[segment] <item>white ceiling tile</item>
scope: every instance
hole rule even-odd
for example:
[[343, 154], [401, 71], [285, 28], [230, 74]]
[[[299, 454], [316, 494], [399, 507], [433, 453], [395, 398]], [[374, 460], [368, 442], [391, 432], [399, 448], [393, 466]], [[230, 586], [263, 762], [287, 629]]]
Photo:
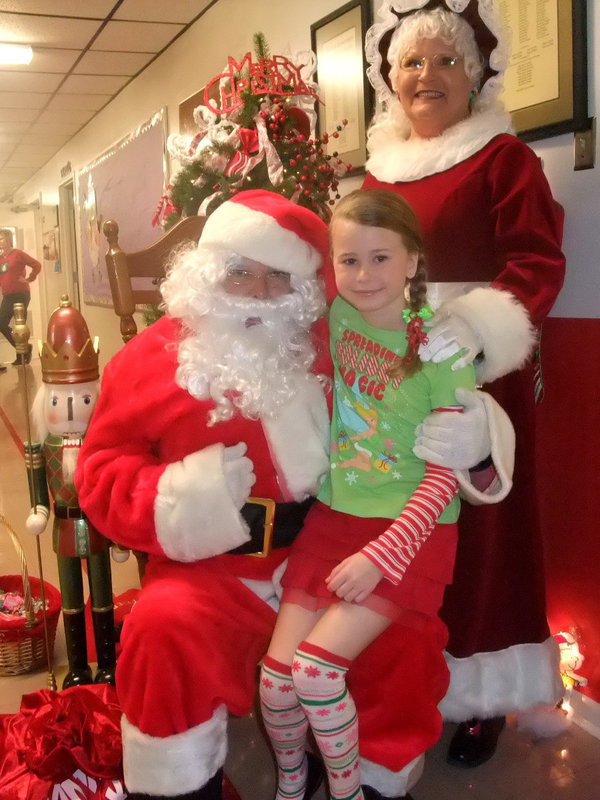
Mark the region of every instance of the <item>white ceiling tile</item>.
[[[63, 145], [70, 137], [65, 134], [48, 134], [43, 136], [42, 140], [47, 147], [55, 146], [58, 147]], [[22, 135], [20, 141], [24, 144], [34, 144], [40, 141], [40, 137], [34, 134], [25, 133], [27, 134]]]
[[155, 21], [160, 22], [173, 22], [188, 23], [198, 15], [213, 0], [168, 0], [168, 2], [155, 2], [149, 3], [145, 0], [125, 0], [114, 15], [114, 19]]
[[47, 93], [26, 92], [8, 92], [0, 91], [0, 108], [4, 107], [11, 108], [22, 108], [39, 109], [45, 106], [51, 95]]
[[[93, 95], [73, 94], [63, 93], [61, 89], [52, 99], [48, 104], [48, 109], [52, 110], [61, 109], [79, 109], [97, 111], [111, 100], [111, 95], [107, 94], [103, 95]], [[0, 107], [2, 104], [0, 93]]]
[[23, 108], [0, 108], [0, 119], [4, 122], [30, 122], [38, 118], [39, 113], [40, 115], [39, 109]]
[[38, 46], [55, 47], [72, 49], [85, 47], [97, 30], [101, 22], [97, 20], [42, 16], [32, 16], [0, 12], [0, 26], [2, 30], [2, 38], [4, 42], [25, 43], [29, 44], [34, 48]]
[[3, 91], [10, 92], [53, 92], [57, 89], [64, 75], [56, 74], [32, 73], [0, 71], [0, 79]]
[[0, 137], [7, 134], [11, 135], [12, 134], [17, 135], [25, 133], [31, 126], [31, 122], [5, 122], [0, 116]]
[[101, 51], [91, 50], [86, 52], [74, 70], [74, 74], [80, 74], [124, 75], [131, 76], [137, 74], [153, 58], [153, 54], [135, 52]]
[[[40, 123], [47, 123], [60, 122], [66, 119], [73, 123], [85, 124], [94, 115], [95, 111], [91, 110], [77, 109], [69, 109], [66, 114], [64, 109], [48, 108], [40, 113], [36, 121]], [[0, 118], [2, 118], [2, 109], [0, 109]]]
[[45, 139], [47, 135], [54, 134], [59, 134], [67, 136], [73, 136], [82, 126], [82, 124], [69, 119], [66, 114], [62, 121], [46, 122], [34, 122], [26, 133], [39, 135]]
[[184, 26], [179, 24], [169, 24], [149, 22], [138, 22], [110, 21], [100, 33], [91, 46], [91, 50], [112, 50], [128, 52], [146, 52], [155, 53], [163, 49]]
[[37, 47], [33, 49], [33, 57], [30, 65], [13, 65], [10, 69], [26, 72], [34, 70], [38, 72], [51, 73], [65, 73], [70, 70], [80, 54], [80, 49], [57, 49]]
[[85, 17], [104, 18], [115, 4], [115, 0], [0, 0], [0, 11], [8, 11], [32, 14], [46, 14]]
[[70, 75], [61, 87], [61, 92], [75, 94], [115, 94], [131, 79], [127, 76], [81, 75]]
[[46, 144], [39, 142], [35, 144], [25, 143], [19, 143], [15, 148], [13, 154], [14, 157], [22, 157], [26, 158], [30, 156], [35, 157], [40, 155], [44, 155], [48, 158], [56, 152], [58, 148], [55, 144]]

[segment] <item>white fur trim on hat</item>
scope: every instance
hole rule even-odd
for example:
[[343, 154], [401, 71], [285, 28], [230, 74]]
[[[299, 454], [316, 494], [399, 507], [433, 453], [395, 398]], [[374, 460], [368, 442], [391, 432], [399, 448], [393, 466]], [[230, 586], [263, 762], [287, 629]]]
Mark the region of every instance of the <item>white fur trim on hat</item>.
[[483, 359], [475, 363], [477, 377], [480, 382], [485, 384], [522, 367], [530, 356], [537, 341], [537, 335], [526, 309], [510, 292], [490, 287], [475, 289], [460, 297], [449, 300], [441, 305], [437, 313], [443, 316], [455, 315], [468, 324], [477, 336], [482, 346]]
[[121, 722], [123, 749], [124, 778], [128, 791], [154, 795], [177, 795], [184, 794], [201, 789], [224, 764], [227, 752], [227, 725], [228, 713], [225, 705], [221, 705], [215, 711], [212, 718], [182, 733], [166, 737], [155, 737], [144, 733], [128, 721], [123, 713]]
[[461, 490], [461, 496], [470, 503], [475, 505], [499, 503], [509, 492], [512, 487], [512, 478], [514, 466], [515, 440], [515, 431], [507, 414], [491, 395], [478, 391], [477, 394], [484, 404], [491, 444], [491, 454], [496, 473], [496, 477], [491, 486], [482, 492], [472, 484], [470, 470], [454, 470]]
[[314, 277], [321, 264], [322, 258], [320, 253], [305, 240], [292, 231], [280, 226], [273, 216], [236, 202], [225, 202], [208, 217], [201, 236], [199, 247], [213, 247], [234, 252], [273, 268], [282, 269], [301, 278], [308, 279]]
[[158, 482], [158, 492], [154, 508], [157, 538], [166, 555], [173, 560], [181, 562], [190, 562], [224, 553], [250, 540], [247, 526], [233, 502], [226, 483], [223, 463], [225, 447], [221, 444], [215, 444], [187, 456], [183, 460], [168, 465]]
[[311, 376], [297, 378], [294, 396], [277, 414], [275, 419], [266, 418], [261, 420], [270, 446], [272, 457], [278, 473], [285, 481], [282, 491], [290, 496], [286, 499], [300, 501], [316, 494], [329, 466], [329, 420], [328, 411], [322, 387], [316, 377]]
[[439, 705], [439, 709], [445, 720], [459, 722], [474, 718], [489, 718], [529, 709], [539, 704], [556, 704], [564, 693], [559, 667], [560, 655], [558, 645], [552, 636], [543, 642], [516, 645], [503, 650], [479, 653], [467, 658], [455, 658], [446, 652], [446, 660], [451, 674], [449, 690]]

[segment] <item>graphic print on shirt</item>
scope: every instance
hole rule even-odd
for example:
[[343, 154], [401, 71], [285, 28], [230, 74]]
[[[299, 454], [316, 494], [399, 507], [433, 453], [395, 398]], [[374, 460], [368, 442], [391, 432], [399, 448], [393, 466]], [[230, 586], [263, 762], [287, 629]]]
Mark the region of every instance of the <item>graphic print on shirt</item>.
[[391, 410], [384, 400], [385, 390], [390, 384], [394, 390], [400, 386], [400, 378], [390, 378], [389, 369], [400, 360], [399, 352], [405, 346], [404, 342], [394, 351], [346, 326], [348, 320], [342, 319], [335, 347], [335, 359], [339, 372], [336, 378], [336, 418], [338, 423], [332, 430], [337, 433], [336, 439], [331, 442], [332, 467], [349, 470], [345, 481], [351, 486], [357, 479], [353, 469], [369, 472], [375, 470], [399, 479], [402, 475], [396, 469], [398, 461], [397, 442], [390, 435], [390, 426], [385, 413]]

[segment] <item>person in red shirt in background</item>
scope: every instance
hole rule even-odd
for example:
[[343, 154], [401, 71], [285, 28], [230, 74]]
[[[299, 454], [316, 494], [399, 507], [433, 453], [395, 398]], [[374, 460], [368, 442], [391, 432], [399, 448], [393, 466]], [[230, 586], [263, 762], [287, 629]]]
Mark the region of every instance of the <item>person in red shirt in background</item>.
[[[27, 311], [31, 296], [29, 284], [35, 280], [41, 269], [41, 263], [37, 260], [23, 251], [13, 248], [13, 239], [11, 231], [4, 229], [0, 231], [0, 286], [2, 290], [2, 299], [0, 307], [0, 331], [14, 348], [15, 344], [10, 325], [13, 316], [15, 304], [22, 303]], [[24, 357], [25, 364], [31, 362], [32, 348], [30, 344], [28, 352]], [[17, 365], [21, 363], [22, 356], [17, 355], [12, 364]], [[6, 366], [0, 365], [0, 372], [6, 372]], [[26, 276], [26, 267], [29, 267], [29, 274]]]

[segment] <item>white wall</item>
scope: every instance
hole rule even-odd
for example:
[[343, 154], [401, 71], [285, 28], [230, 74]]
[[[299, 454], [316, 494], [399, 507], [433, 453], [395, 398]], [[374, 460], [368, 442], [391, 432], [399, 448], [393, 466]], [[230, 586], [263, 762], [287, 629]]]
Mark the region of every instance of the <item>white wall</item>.
[[[165, 105], [168, 109], [169, 133], [178, 130], [178, 104], [197, 91], [224, 66], [228, 55], [239, 57], [252, 48], [252, 35], [259, 30], [264, 33], [273, 53], [293, 52], [310, 48], [310, 24], [344, 4], [342, 0], [310, 0], [249, 3], [245, 0], [220, 0], [195, 25], [133, 82], [19, 191], [16, 201], [20, 203], [41, 199], [43, 204], [52, 205], [57, 203], [61, 167], [70, 161], [74, 171], [81, 168]], [[541, 156], [554, 193], [566, 210], [565, 247], [569, 262], [568, 279], [554, 311], [555, 316], [600, 317], [599, 234], [600, 169], [573, 172], [573, 135], [566, 135], [534, 144], [534, 149]], [[93, 335], [100, 335], [103, 364], [121, 345], [116, 317], [110, 309], [86, 306], [82, 309]], [[589, 32], [590, 115], [600, 108], [600, 83], [594, 69], [600, 44], [600, 10], [598, 3], [588, 2]], [[358, 184], [358, 177], [343, 182], [344, 192]], [[379, 0], [373, 2], [379, 8]]]
[[[574, 155], [574, 137], [572, 133], [532, 144], [533, 148], [543, 160], [545, 172], [551, 184], [555, 196], [565, 209], [564, 251], [567, 257], [567, 276], [564, 287], [553, 310], [552, 317], [600, 318], [600, 162], [600, 150], [596, 141], [596, 168], [588, 170], [573, 171]], [[600, 3], [596, 0], [588, 0], [588, 72], [589, 116], [595, 118], [600, 110]]]

